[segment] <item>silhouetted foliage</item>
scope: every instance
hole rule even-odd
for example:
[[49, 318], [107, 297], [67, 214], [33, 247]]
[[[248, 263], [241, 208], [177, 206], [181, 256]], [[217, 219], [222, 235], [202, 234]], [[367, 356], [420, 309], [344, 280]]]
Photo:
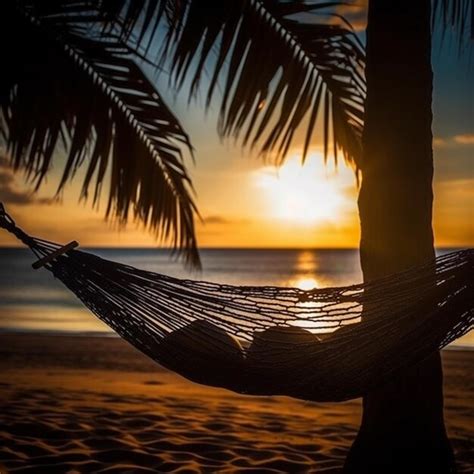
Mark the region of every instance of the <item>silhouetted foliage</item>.
[[[81, 198], [87, 199], [93, 186], [92, 203], [97, 204], [105, 183], [109, 186], [107, 214], [124, 224], [130, 216], [150, 227], [163, 242], [172, 242], [175, 249], [183, 251], [189, 264], [199, 265], [194, 225], [197, 212], [183, 154], [191, 149], [189, 137], [146, 73], [145, 64], [161, 74], [169, 74], [169, 85], [177, 91], [189, 85], [189, 99], [204, 91], [206, 107], [215, 99], [219, 101], [220, 115], [218, 131], [222, 137], [234, 136], [280, 163], [284, 158], [299, 127], [304, 128], [303, 160], [312, 142], [316, 126], [320, 123], [325, 160], [332, 151], [337, 162], [338, 150], [356, 169], [360, 168], [365, 94], [364, 49], [349, 23], [334, 12], [345, 2], [260, 0], [236, 0], [221, 2], [205, 0], [8, 0], [2, 6], [0, 25], [0, 46], [3, 65], [0, 80], [0, 129], [15, 168], [24, 169], [36, 188], [40, 187], [52, 166], [59, 144], [66, 150], [63, 174], [58, 189], [60, 193], [82, 165], [85, 169]], [[465, 32], [469, 2], [465, 0], [434, 0], [434, 15], [446, 29], [456, 25], [461, 35]]]

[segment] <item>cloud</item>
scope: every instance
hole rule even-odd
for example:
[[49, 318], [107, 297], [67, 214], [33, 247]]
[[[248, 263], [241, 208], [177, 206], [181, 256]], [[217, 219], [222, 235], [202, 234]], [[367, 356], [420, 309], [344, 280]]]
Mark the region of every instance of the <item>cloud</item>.
[[7, 187], [11, 185], [14, 180], [13, 176], [8, 172], [7, 171], [3, 171], [0, 167], [0, 187]]
[[[211, 215], [203, 218], [203, 222], [204, 226], [208, 225], [213, 226], [213, 225], [218, 226], [241, 225], [246, 225], [251, 221], [248, 218], [239, 216], [232, 216], [228, 218], [221, 215]], [[206, 231], [209, 232], [209, 226]]]
[[12, 189], [8, 188], [2, 188], [0, 191], [0, 201], [6, 204], [10, 204], [23, 205], [30, 204], [35, 201], [29, 196], [24, 193], [18, 192]]
[[454, 136], [454, 141], [457, 143], [464, 145], [474, 145], [474, 134], [460, 134]]
[[220, 225], [222, 224], [226, 224], [230, 221], [229, 220], [222, 216], [216, 215], [213, 215], [206, 217], [203, 219], [205, 224], [216, 224]]
[[[302, 13], [298, 14], [298, 18], [310, 24], [315, 23], [343, 24], [346, 28], [347, 25], [341, 21], [341, 16], [350, 23], [355, 32], [365, 31], [367, 24], [367, 6], [368, 0], [349, 0], [349, 1], [335, 7], [336, 8], [326, 8], [320, 11], [318, 15], [313, 15], [310, 13]], [[328, 6], [331, 6], [329, 2]]]
[[448, 143], [446, 139], [438, 137], [434, 137], [433, 140], [433, 145], [438, 148], [446, 146]]
[[435, 148], [447, 148], [445, 147], [453, 148], [461, 146], [469, 146], [474, 145], [474, 134], [460, 134], [449, 137], [441, 138], [443, 137], [433, 137], [433, 144]]
[[366, 29], [367, 23], [367, 16], [368, 0], [360, 0], [356, 2], [352, 1], [345, 3], [341, 5], [336, 8], [336, 12], [346, 18], [353, 27], [355, 31], [362, 31]]
[[32, 192], [18, 189], [15, 183], [15, 178], [13, 172], [9, 166], [9, 161], [7, 157], [0, 155], [0, 203], [17, 205], [40, 204], [48, 204], [52, 201], [49, 199], [36, 197]]

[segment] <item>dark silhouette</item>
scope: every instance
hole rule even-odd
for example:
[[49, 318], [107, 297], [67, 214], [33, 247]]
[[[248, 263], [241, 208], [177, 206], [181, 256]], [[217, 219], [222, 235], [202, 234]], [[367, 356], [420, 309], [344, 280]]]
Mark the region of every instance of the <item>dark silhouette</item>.
[[238, 339], [228, 334], [217, 325], [204, 320], [198, 319], [182, 327], [175, 329], [155, 346], [151, 348], [152, 357], [160, 361], [163, 365], [193, 381], [204, 384], [230, 388], [238, 386], [239, 381], [244, 369], [244, 353]]
[[299, 350], [303, 350], [307, 347], [311, 348], [315, 344], [319, 343], [319, 338], [314, 334], [301, 328], [284, 326], [283, 327], [273, 326], [263, 331], [256, 331], [253, 336], [251, 344], [247, 352], [247, 358], [252, 364], [259, 365], [264, 368], [269, 370], [280, 367], [287, 362], [287, 356], [288, 352], [296, 352]]
[[[361, 222], [361, 263], [366, 282], [434, 258], [432, 222], [432, 193], [433, 162], [431, 120], [433, 74], [431, 66], [431, 0], [388, 2], [381, 0], [369, 0], [366, 53], [366, 68], [367, 94], [364, 120], [362, 174], [363, 178], [358, 202]], [[417, 366], [406, 371], [385, 386], [364, 397], [364, 411], [360, 431], [346, 463], [344, 472], [404, 472], [409, 464], [418, 472], [453, 472], [454, 458], [446, 433], [443, 416], [442, 372], [440, 354], [435, 352]]]
[[[126, 340], [153, 359], [192, 380], [203, 384], [219, 386], [239, 392], [260, 395], [286, 395], [310, 401], [340, 401], [361, 396], [393, 380], [400, 371], [414, 365], [472, 328], [474, 323], [473, 250], [458, 251], [392, 276], [369, 283], [337, 288], [305, 290], [293, 288], [234, 286], [202, 281], [182, 280], [106, 260], [84, 251], [70, 250], [44, 265], [62, 282], [99, 318]], [[31, 237], [15, 225], [0, 204], [0, 225], [25, 243], [39, 258], [61, 249], [60, 245]], [[327, 329], [352, 323], [360, 317], [364, 305], [364, 318], [350, 329], [343, 328], [321, 342], [314, 334], [293, 326], [303, 321], [312, 328]], [[377, 458], [377, 453], [364, 453], [364, 463]], [[411, 467], [417, 465], [416, 459], [410, 462]], [[241, 346], [236, 337], [246, 342]]]
[[[69, 153], [60, 190], [84, 162], [88, 162], [83, 196], [96, 172], [96, 202], [109, 160], [113, 161], [108, 212], [124, 222], [132, 211], [135, 217], [155, 229], [160, 237], [171, 238], [176, 248], [185, 250], [189, 262], [198, 263], [193, 223], [195, 209], [188, 187], [189, 180], [181, 156], [180, 145], [190, 146], [186, 134], [134, 60], [144, 55], [148, 61], [169, 66], [173, 85], [179, 89], [188, 80], [191, 84], [191, 96], [206, 89], [208, 107], [220, 81], [222, 85], [220, 135], [241, 135], [245, 144], [259, 145], [261, 152], [282, 161], [300, 124], [307, 124], [303, 158], [310, 145], [315, 124], [321, 120], [326, 157], [332, 143], [336, 161], [338, 149], [353, 164], [362, 181], [359, 203], [362, 230], [361, 259], [365, 281], [415, 265], [433, 257], [432, 215], [431, 88], [431, 17], [441, 17], [443, 27], [457, 26], [462, 38], [471, 3], [467, 0], [433, 0], [433, 13], [429, 0], [393, 2], [370, 0], [367, 51], [367, 103], [364, 75], [364, 50], [346, 23], [306, 20], [304, 14], [324, 12], [325, 3], [235, 0], [231, 2], [154, 0], [117, 0], [98, 3], [74, 2], [74, 9], [68, 10], [69, 2], [11, 1], [4, 7], [0, 40], [5, 66], [0, 85], [1, 126], [15, 167], [25, 169], [38, 186], [48, 171], [56, 143], [63, 137]], [[442, 375], [438, 353], [396, 380], [365, 398], [362, 426], [345, 468], [349, 472], [388, 470], [390, 466], [404, 466], [409, 459], [429, 470], [448, 472], [452, 469], [452, 454], [445, 433], [442, 411]], [[78, 89], [94, 100], [74, 102]], [[151, 46], [160, 34], [162, 48], [158, 56]], [[11, 49], [11, 38], [18, 38], [20, 53]], [[379, 465], [367, 467], [368, 453]], [[28, 77], [43, 78], [40, 87]], [[35, 60], [47, 51], [47, 60]], [[55, 80], [58, 71], [66, 74]], [[209, 80], [202, 81], [205, 71]]]
[[78, 177], [80, 168], [84, 168], [81, 198], [97, 206], [104, 189], [108, 184], [106, 215], [121, 225], [131, 218], [141, 222], [161, 239], [184, 252], [187, 262], [199, 267], [199, 259], [194, 228], [195, 205], [183, 155], [186, 150], [191, 151], [189, 138], [176, 117], [138, 64], [141, 56], [133, 46], [123, 41], [117, 33], [120, 2], [73, 2], [66, 0], [52, 2], [7, 0], [2, 6], [0, 21], [0, 48], [2, 60], [2, 77], [0, 81], [0, 139], [14, 168], [24, 170], [35, 190], [42, 186], [55, 158], [63, 171], [57, 190], [58, 197], [71, 180]]

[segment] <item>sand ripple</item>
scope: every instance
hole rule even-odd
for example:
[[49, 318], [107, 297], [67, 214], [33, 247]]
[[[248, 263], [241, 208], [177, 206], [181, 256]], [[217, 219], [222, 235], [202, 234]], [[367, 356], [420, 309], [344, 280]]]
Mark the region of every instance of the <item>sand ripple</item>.
[[[243, 397], [224, 390], [211, 389], [193, 384], [154, 365], [119, 341], [94, 341], [92, 346], [88, 340], [26, 338], [4, 339], [9, 345], [0, 344], [0, 370], [2, 377], [0, 384], [0, 472], [46, 474], [118, 473], [280, 473], [335, 473], [339, 472], [358, 426], [360, 414], [360, 400], [337, 404], [318, 404], [277, 397]], [[445, 357], [446, 391], [446, 418], [460, 473], [472, 473], [474, 466], [472, 443], [474, 373], [472, 356], [452, 353]], [[84, 353], [93, 351], [90, 365], [79, 363]], [[119, 361], [119, 370], [110, 370], [113, 357]], [[60, 358], [67, 353], [66, 363]]]
[[290, 472], [338, 472], [355, 431], [353, 426], [340, 426], [338, 436], [332, 435], [323, 445], [313, 420], [293, 414], [275, 412], [275, 402], [269, 401], [270, 410], [266, 411], [265, 400], [237, 406], [213, 401], [206, 403], [202, 399], [186, 400], [165, 396], [151, 401], [146, 397], [133, 397], [135, 406], [131, 409], [130, 396], [113, 394], [27, 390], [22, 391], [3, 387], [4, 402], [0, 420], [0, 459], [10, 473], [81, 473], [224, 472], [267, 473]]

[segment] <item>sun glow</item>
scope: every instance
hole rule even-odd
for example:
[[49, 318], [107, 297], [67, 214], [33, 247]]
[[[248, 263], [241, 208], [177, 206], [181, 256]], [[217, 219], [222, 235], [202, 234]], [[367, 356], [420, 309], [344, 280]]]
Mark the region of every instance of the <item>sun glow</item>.
[[267, 198], [270, 216], [282, 220], [288, 221], [300, 225], [313, 225], [319, 223], [338, 220], [345, 208], [347, 199], [341, 186], [340, 180], [335, 179], [336, 173], [328, 171], [319, 153], [313, 153], [304, 165], [301, 164], [301, 159], [296, 156], [291, 157], [280, 167], [269, 166], [259, 169], [255, 177], [256, 185], [263, 190]]
[[296, 288], [298, 288], [302, 290], [309, 290], [317, 288], [319, 285], [318, 281], [315, 278], [309, 277], [305, 278], [300, 278], [292, 282]]

